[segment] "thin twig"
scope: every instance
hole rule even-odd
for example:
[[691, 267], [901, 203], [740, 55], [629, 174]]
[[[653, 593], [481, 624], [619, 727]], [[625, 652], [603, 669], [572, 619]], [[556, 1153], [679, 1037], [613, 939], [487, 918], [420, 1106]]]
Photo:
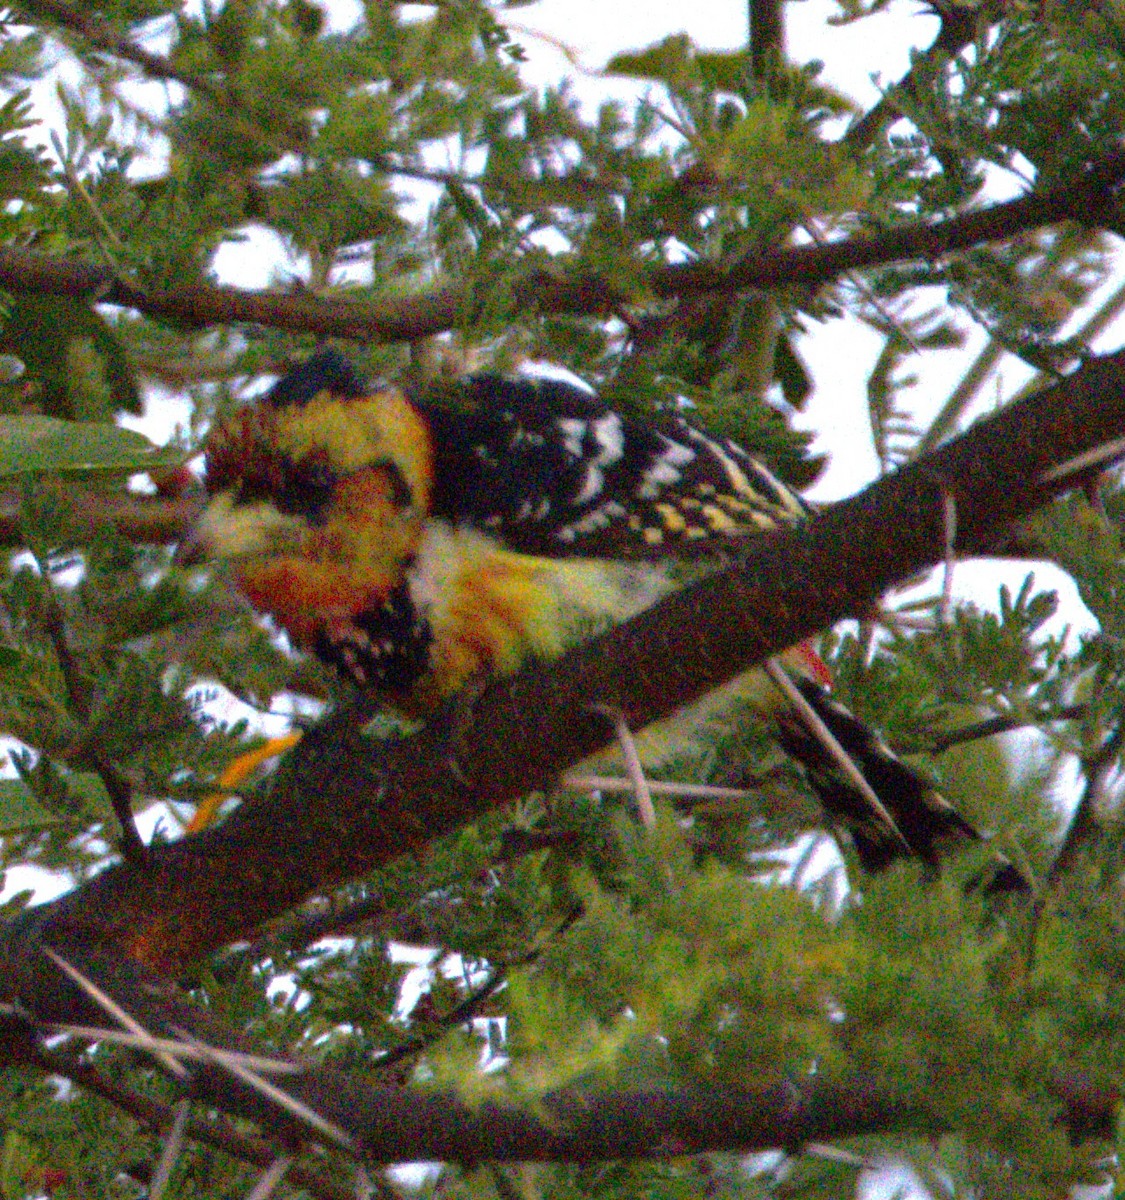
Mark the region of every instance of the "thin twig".
[[1096, 810], [1101, 800], [1107, 779], [1125, 742], [1125, 722], [1121, 722], [1113, 730], [1100, 747], [1082, 762], [1087, 781], [1073, 814], [1064, 839], [1050, 867], [1043, 885], [1034, 902], [1029, 926], [1027, 959], [1029, 964], [1035, 962], [1042, 920], [1064, 877], [1074, 864], [1083, 846], [1093, 837], [1097, 830]]
[[942, 6], [939, 11], [940, 27], [934, 42], [917, 56], [909, 71], [896, 83], [887, 88], [877, 102], [852, 125], [844, 135], [843, 144], [855, 152], [861, 152], [872, 142], [884, 125], [897, 119], [901, 114], [893, 101], [896, 93], [911, 97], [916, 94], [919, 80], [925, 72], [932, 72], [941, 60], [954, 58], [975, 38], [979, 21], [994, 19], [997, 5], [988, 0], [985, 5], [970, 7], [957, 4]]
[[179, 1100], [175, 1106], [172, 1124], [163, 1146], [160, 1158], [149, 1185], [148, 1200], [161, 1200], [170, 1179], [172, 1171], [185, 1142], [186, 1127], [190, 1113], [190, 1100], [186, 1097]]
[[548, 946], [558, 941], [584, 913], [582, 905], [575, 905], [556, 928], [519, 956], [494, 964], [492, 973], [486, 982], [474, 990], [448, 1012], [440, 1017], [425, 1034], [417, 1036], [389, 1050], [375, 1065], [381, 1070], [398, 1063], [408, 1056], [423, 1051], [439, 1039], [447, 1030], [463, 1025], [476, 1016], [480, 1009], [506, 982], [508, 972], [514, 968], [528, 965], [536, 961]]
[[[75, 713], [84, 724], [89, 722], [92, 710], [92, 699], [90, 685], [72, 650], [66, 628], [66, 621], [53, 585], [45, 571], [45, 602], [43, 614], [43, 626], [52, 644], [69, 701]], [[138, 865], [143, 864], [145, 857], [145, 846], [135, 822], [132, 790], [116, 768], [99, 749], [91, 748], [86, 757], [104, 784], [120, 829], [120, 848], [126, 860]]]
[[641, 762], [634, 737], [622, 712], [615, 707], [599, 704], [593, 706], [594, 711], [605, 717], [612, 725], [635, 799], [641, 824], [647, 830], [655, 829], [656, 816], [652, 793]]
[[1048, 713], [1026, 715], [1022, 714], [1000, 715], [936, 734], [923, 746], [917, 747], [918, 751], [939, 754], [953, 746], [1024, 728], [1056, 722], [1081, 719], [1087, 712], [1086, 704], [1070, 704]]
[[[134, 1034], [147, 1038], [152, 1036], [146, 1028], [83, 973], [69, 963], [48, 946], [42, 946], [42, 952], [53, 962], [92, 1000]], [[163, 1051], [155, 1051], [154, 1056], [160, 1060], [172, 1074], [181, 1079], [188, 1079], [188, 1072], [174, 1056]]]
[[1053, 889], [1074, 863], [1081, 848], [1097, 831], [1096, 811], [1101, 802], [1107, 780], [1125, 743], [1125, 721], [1117, 725], [1098, 750], [1083, 761], [1083, 769], [1088, 781], [1073, 815], [1065, 837], [1048, 873], [1044, 888], [1045, 892]]
[[944, 541], [943, 583], [938, 612], [939, 623], [943, 626], [949, 626], [952, 617], [953, 594], [956, 559], [957, 508], [955, 495], [945, 486], [941, 487], [942, 517]]
[[508, 966], [504, 964], [494, 968], [488, 980], [473, 991], [449, 1011], [434, 1022], [425, 1034], [420, 1034], [394, 1046], [375, 1061], [374, 1067], [382, 1072], [407, 1058], [422, 1052], [441, 1038], [451, 1029], [466, 1025], [477, 1013], [481, 1006], [494, 996], [506, 981]]
[[79, 10], [61, 0], [34, 0], [25, 6], [32, 13], [44, 13], [98, 49], [131, 62], [151, 76], [205, 92], [212, 100], [223, 101], [223, 95], [210, 81], [197, 75], [183, 71], [164, 57], [145, 50], [129, 40], [116, 35], [105, 21], [96, 14]]

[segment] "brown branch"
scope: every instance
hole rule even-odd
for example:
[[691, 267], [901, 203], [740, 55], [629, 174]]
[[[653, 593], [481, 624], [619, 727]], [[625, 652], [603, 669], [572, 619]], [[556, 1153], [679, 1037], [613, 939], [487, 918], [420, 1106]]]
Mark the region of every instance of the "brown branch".
[[[99, 526], [110, 525], [124, 538], [135, 543], [160, 545], [179, 541], [198, 516], [201, 504], [201, 496], [191, 495], [170, 499], [130, 495], [124, 491], [115, 495], [81, 488], [67, 483], [65, 497], [72, 521], [95, 530]], [[0, 495], [0, 546], [22, 545], [18, 494], [3, 491]]]
[[[409, 1089], [371, 1084], [360, 1074], [298, 1062], [302, 1070], [270, 1077], [290, 1098], [351, 1137], [367, 1163], [430, 1160], [595, 1162], [610, 1159], [675, 1157], [710, 1150], [749, 1151], [891, 1130], [919, 1128], [927, 1133], [941, 1133], [941, 1121], [912, 1099], [891, 1094], [861, 1075], [834, 1081], [821, 1076], [773, 1077], [744, 1087], [652, 1086], [611, 1090], [588, 1087], [562, 1088], [539, 1097], [532, 1112], [503, 1098], [466, 1102], [450, 1089]], [[215, 1014], [191, 1003], [172, 986], [114, 954], [60, 946], [86, 976], [145, 1029], [164, 1036], [180, 1028], [196, 1042], [227, 1050], [251, 1049], [244, 1036], [224, 1025]], [[288, 1117], [281, 1107], [220, 1066], [205, 1062], [192, 1066], [192, 1095], [229, 1113], [253, 1119], [281, 1139], [305, 1142], [310, 1129]], [[38, 1015], [48, 1018], [87, 1002], [39, 953], [34, 957], [50, 971], [50, 988], [38, 997]]]
[[96, 49], [131, 62], [152, 77], [206, 91], [212, 98], [219, 99], [219, 93], [210, 82], [196, 75], [182, 71], [164, 57], [145, 50], [126, 38], [118, 36], [100, 16], [76, 9], [63, 0], [26, 0], [17, 6], [33, 19], [44, 16], [75, 33]]
[[[1040, 483], [1044, 475], [1125, 433], [1125, 352], [1090, 361], [1070, 378], [1008, 409], [803, 526], [756, 539], [740, 564], [674, 594], [636, 619], [556, 662], [492, 684], [479, 698], [391, 747], [318, 727], [291, 757], [268, 799], [239, 809], [226, 823], [199, 836], [151, 848], [143, 871], [123, 863], [59, 900], [27, 911], [0, 931], [0, 988], [39, 1020], [82, 1019], [86, 1002], [44, 957], [40, 947], [52, 944], [137, 1014], [146, 1029], [184, 1028], [218, 1046], [232, 1045], [232, 1035], [144, 968], [176, 973], [324, 887], [352, 878], [554, 778], [561, 769], [600, 747], [605, 724], [589, 711], [594, 700], [619, 706], [634, 727], [644, 727], [766, 656], [843, 617], [864, 612], [885, 588], [942, 557], [942, 491], [956, 496], [962, 546], [980, 550], [1067, 483]], [[286, 1089], [326, 1119], [359, 1135], [374, 1158], [543, 1158], [575, 1160], [776, 1145], [898, 1126], [926, 1115], [855, 1084], [817, 1081], [811, 1094], [777, 1082], [724, 1094], [680, 1089], [551, 1096], [535, 1118], [498, 1104], [467, 1108], [451, 1095], [366, 1088], [362, 1082], [319, 1070], [286, 1077]], [[292, 1118], [214, 1065], [195, 1077], [199, 1092], [276, 1130]]]
[[[295, 1062], [302, 1070], [273, 1077], [294, 1100], [351, 1136], [367, 1163], [433, 1159], [464, 1162], [543, 1161], [587, 1163], [608, 1160], [676, 1157], [706, 1151], [742, 1152], [779, 1147], [795, 1152], [808, 1143], [889, 1131], [908, 1131], [936, 1136], [946, 1131], [943, 1119], [922, 1101], [923, 1088], [896, 1095], [860, 1072], [833, 1079], [825, 1075], [775, 1076], [741, 1087], [672, 1085], [600, 1090], [595, 1086], [561, 1088], [540, 1097], [534, 1106], [517, 1107], [503, 1098], [467, 1103], [448, 1089], [417, 1090], [372, 1085], [360, 1076]], [[221, 1049], [252, 1049], [244, 1036], [228, 1028], [211, 1012], [193, 1005], [168, 984], [115, 955], [78, 950], [82, 971], [144, 1027], [157, 1031], [179, 1027]], [[215, 1066], [197, 1068], [191, 1081], [194, 1094], [226, 1112], [248, 1116], [291, 1144], [303, 1141], [308, 1129], [291, 1125], [282, 1110]], [[1046, 1086], [1065, 1103], [1065, 1124], [1077, 1136], [1110, 1137], [1119, 1097], [1075, 1073], [1054, 1072]], [[38, 1060], [26, 1020], [7, 1018], [2, 1044], [10, 1045], [14, 1059], [26, 1063]], [[55, 973], [40, 1005], [45, 1013], [73, 1007], [79, 995]], [[101, 1078], [97, 1089], [109, 1099], [116, 1090], [127, 1104], [135, 1107], [134, 1095]], [[227, 1146], [241, 1158], [258, 1140]]]
[[0, 288], [20, 292], [67, 295], [134, 308], [150, 316], [166, 319], [191, 327], [244, 322], [323, 336], [385, 341], [410, 340], [453, 327], [460, 315], [460, 297], [450, 288], [438, 288], [416, 297], [392, 297], [373, 303], [321, 298], [301, 293], [246, 292], [210, 284], [183, 284], [166, 291], [147, 291], [116, 276], [110, 268], [88, 262], [50, 257], [25, 250], [0, 247]]
[[748, 13], [749, 37], [748, 45], [753, 76], [760, 79], [768, 76], [785, 59], [785, 25], [783, 11], [783, 0], [748, 0], [747, 9]]
[[894, 261], [922, 260], [933, 261], [948, 254], [990, 242], [1005, 240], [1028, 230], [1065, 221], [1099, 225], [1099, 210], [1113, 199], [1113, 193], [1125, 177], [1125, 151], [1116, 151], [1094, 165], [1072, 183], [939, 221], [911, 221], [873, 235], [853, 236], [837, 241], [761, 254], [727, 271], [708, 263], [688, 263], [654, 269], [651, 284], [658, 295], [669, 297], [705, 293], [823, 283], [848, 270], [884, 265]]
[[[90, 682], [72, 650], [64, 613], [48, 576], [45, 586], [46, 597], [43, 618], [44, 629], [54, 649], [70, 707], [85, 725], [89, 724], [92, 700]], [[125, 860], [138, 867], [144, 862], [145, 848], [135, 822], [132, 790], [113, 763], [95, 746], [90, 746], [85, 756], [88, 765], [96, 772], [105, 787], [120, 830], [120, 848]]]
[[[167, 1129], [173, 1118], [174, 1108], [124, 1087], [88, 1063], [40, 1048], [32, 1061], [43, 1070], [67, 1079], [126, 1112], [141, 1125], [157, 1133]], [[276, 1158], [279, 1149], [264, 1139], [241, 1133], [230, 1122], [190, 1119], [185, 1130], [190, 1138], [222, 1150], [233, 1158], [257, 1166], [266, 1167]], [[356, 1200], [354, 1191], [299, 1163], [290, 1168], [289, 1178], [305, 1187], [319, 1200]]]
[[924, 744], [910, 747], [898, 746], [899, 751], [907, 753], [924, 752], [937, 755], [954, 746], [1033, 726], [1037, 727], [1050, 723], [1080, 719], [1086, 713], [1088, 706], [1084, 704], [1070, 704], [1054, 710], [1031, 715], [1023, 714], [999, 715], [966, 725], [943, 731], [926, 740]]
[[563, 769], [600, 748], [606, 737], [604, 721], [589, 712], [592, 701], [616, 704], [634, 728], [643, 728], [754, 664], [845, 617], [862, 614], [888, 587], [939, 560], [943, 552], [942, 489], [956, 496], [962, 551], [982, 552], [1010, 526], [1067, 485], [1038, 483], [1045, 472], [1125, 433], [1125, 352], [1091, 361], [1071, 377], [1003, 412], [805, 525], [754, 540], [740, 565], [709, 577], [554, 663], [495, 683], [452, 721], [434, 720], [418, 734], [390, 746], [321, 727], [305, 740], [279, 773], [269, 799], [237, 810], [221, 827], [176, 843], [150, 848], [144, 871], [115, 867], [51, 905], [40, 906], [8, 931], [16, 945], [52, 929], [68, 931], [68, 937], [113, 946], [174, 972], [296, 906], [307, 896], [369, 871], [531, 790], [548, 786]]
[[[326, 298], [295, 292], [250, 292], [209, 284], [183, 284], [167, 291], [148, 291], [93, 263], [55, 258], [10, 247], [0, 249], [0, 288], [18, 292], [78, 296], [127, 307], [190, 327], [243, 322], [320, 336], [370, 341], [411, 341], [443, 332], [472, 317], [477, 305], [469, 292], [448, 283], [413, 295], [388, 296], [372, 301]], [[822, 284], [852, 270], [906, 260], [931, 260], [988, 242], [1001, 241], [1031, 229], [1070, 220], [1094, 225], [1108, 219], [1116, 188], [1125, 176], [1124, 150], [1093, 164], [1085, 175], [1062, 186], [941, 221], [910, 221], [883, 232], [759, 254], [730, 268], [708, 263], [685, 263], [652, 267], [647, 276], [650, 293], [664, 299]], [[516, 288], [516, 299], [538, 312], [600, 315], [624, 308], [644, 297], [626, 294], [604, 277], [538, 272]]]
[[[296, 1101], [350, 1134], [369, 1163], [423, 1158], [465, 1162], [530, 1161], [578, 1162], [679, 1156], [711, 1150], [743, 1152], [780, 1146], [794, 1153], [807, 1143], [895, 1130], [938, 1135], [945, 1131], [942, 1118], [909, 1094], [894, 1094], [858, 1072], [837, 1080], [818, 1075], [770, 1079], [742, 1087], [655, 1086], [611, 1091], [572, 1087], [545, 1094], [529, 1113], [501, 1099], [468, 1104], [446, 1088], [422, 1091], [369, 1085], [364, 1079], [328, 1068], [307, 1066], [275, 1077]], [[136, 1019], [149, 1027], [183, 1026], [196, 1041], [208, 1036], [212, 1045], [232, 1049], [245, 1045], [245, 1037], [223, 1027], [213, 1013], [189, 1004], [181, 995], [128, 962], [88, 953], [82, 967]], [[27, 1019], [7, 1017], [0, 1032], [9, 1061], [60, 1071], [155, 1128], [165, 1127], [172, 1110], [126, 1090], [92, 1069], [73, 1069], [37, 1048]], [[207, 1065], [194, 1074], [191, 1086], [200, 1100], [255, 1119], [288, 1144], [300, 1141], [281, 1109], [246, 1090], [234, 1076]], [[1119, 1096], [1078, 1075], [1055, 1073], [1047, 1087], [1065, 1103], [1065, 1123], [1077, 1136], [1110, 1137]], [[261, 1152], [276, 1153], [267, 1142], [237, 1133], [224, 1123], [192, 1123], [188, 1132], [248, 1161], [260, 1161]], [[306, 1170], [299, 1177], [322, 1196], [338, 1197], [338, 1186]], [[43, 1007], [61, 1009], [75, 1000], [55, 977], [55, 990]]]

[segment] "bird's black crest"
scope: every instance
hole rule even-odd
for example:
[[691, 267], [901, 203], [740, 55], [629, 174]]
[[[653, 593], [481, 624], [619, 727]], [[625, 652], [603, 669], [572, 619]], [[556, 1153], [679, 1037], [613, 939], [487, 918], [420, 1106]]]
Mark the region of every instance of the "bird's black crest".
[[282, 377], [266, 394], [266, 401], [274, 407], [303, 406], [324, 390], [344, 398], [359, 398], [368, 394], [369, 388], [349, 360], [336, 349], [327, 348], [317, 352], [305, 362]]

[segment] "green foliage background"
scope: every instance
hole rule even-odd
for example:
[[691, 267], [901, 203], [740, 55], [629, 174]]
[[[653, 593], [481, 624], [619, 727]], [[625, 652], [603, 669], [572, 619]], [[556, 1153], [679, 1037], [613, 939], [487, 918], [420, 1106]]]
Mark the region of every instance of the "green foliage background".
[[[570, 87], [528, 89], [510, 7], [460, 0], [425, 6], [366, 0], [356, 26], [334, 33], [312, 0], [117, 0], [82, 6], [24, 0], [0, 13], [0, 245], [100, 263], [144, 292], [175, 291], [206, 281], [215, 252], [260, 226], [278, 235], [315, 293], [377, 303], [451, 283], [464, 299], [449, 336], [345, 346], [367, 374], [434, 384], [465, 369], [543, 359], [568, 367], [628, 410], [651, 413], [687, 397], [710, 428], [750, 445], [797, 487], [814, 481], [821, 464], [789, 422], [811, 390], [800, 338], [847, 313], [884, 339], [867, 391], [872, 442], [885, 469], [914, 457], [960, 427], [1000, 361], [1021, 360], [1037, 385], [1078, 362], [1125, 298], [1111, 291], [1120, 211], [929, 262], [893, 263], [820, 286], [675, 303], [654, 293], [650, 268], [686, 259], [728, 267], [800, 238], [815, 241], [966, 211], [998, 171], [1051, 186], [1115, 149], [1125, 121], [1125, 18], [1119, 5], [961, 4], [979, 23], [956, 57], [924, 56], [889, 102], [900, 116], [864, 140], [838, 137], [850, 107], [816, 65], [751, 72], [749, 52], [704, 50], [684, 34], [617, 54], [605, 73], [646, 82], [644, 102], [584, 107]], [[1113, 478], [1095, 493], [1056, 504], [1019, 535], [1021, 553], [1055, 560], [1072, 575], [1099, 628], [1081, 636], [1044, 633], [1056, 599], [1028, 583], [990, 609], [928, 602], [825, 637], [841, 697], [906, 753], [1037, 882], [1034, 903], [987, 904], [966, 885], [987, 856], [968, 854], [935, 882], [907, 865], [873, 881], [855, 874], [849, 852], [819, 878], [808, 852], [779, 856], [819, 820], [803, 780], [744, 714], [732, 712], [667, 768], [668, 777], [750, 786], [747, 801], [663, 808], [656, 836], [645, 838], [613, 795], [535, 796], [331, 896], [202, 966], [196, 994], [268, 1048], [299, 1049], [371, 1076], [527, 1099], [560, 1082], [725, 1084], [860, 1069], [926, 1105], [946, 1134], [855, 1139], [833, 1158], [811, 1151], [503, 1171], [447, 1165], [422, 1188], [446, 1196], [848, 1196], [866, 1167], [904, 1161], [933, 1195], [1054, 1197], [1116, 1171], [1116, 1101], [1125, 1080], [1125, 964], [1119, 793], [1125, 701], [1125, 499]], [[156, 836], [168, 836], [255, 735], [207, 715], [217, 684], [263, 713], [283, 695], [329, 700], [338, 685], [314, 664], [287, 655], [217, 578], [203, 584], [168, 569], [169, 546], [131, 542], [106, 517], [129, 475], [147, 471], [172, 498], [212, 418], [318, 344], [316, 337], [243, 324], [191, 330], [81, 294], [50, 297], [16, 288], [1, 298], [0, 501], [11, 529], [0, 591], [0, 728], [23, 745], [0, 789], [0, 864], [47, 867], [83, 881], [117, 852], [110, 794], [123, 786], [137, 809], [172, 805]], [[141, 1196], [161, 1142], [104, 1101], [53, 1078], [10, 1072], [0, 1082], [0, 1193]], [[961, 345], [975, 327], [989, 342], [930, 424], [918, 426], [909, 390], [933, 350]], [[175, 1196], [245, 1195], [253, 1170], [196, 1145], [176, 1162]], [[160, 451], [118, 424], [157, 384], [189, 400], [192, 416], [176, 445]], [[537, 281], [610, 279], [619, 301], [613, 315], [538, 311]], [[168, 1086], [145, 1062], [108, 1046], [69, 1046], [59, 1056], [94, 1064], [140, 1094], [168, 1097]], [[1082, 1079], [1111, 1097], [1105, 1120], [1085, 1138], [1067, 1130], [1064, 1079]], [[436, 948], [423, 1002], [407, 1014], [399, 1001], [408, 966], [387, 954], [393, 940]], [[62, 115], [46, 153], [37, 100], [53, 80]], [[955, 734], [977, 723], [1039, 731], [1005, 744]], [[135, 80], [156, 73], [168, 84], [162, 104], [143, 103]], [[898, 4], [840, 3], [847, 22]], [[1072, 825], [1057, 807], [1059, 792], [1083, 805]], [[405, 196], [418, 184], [432, 200], [422, 217]]]

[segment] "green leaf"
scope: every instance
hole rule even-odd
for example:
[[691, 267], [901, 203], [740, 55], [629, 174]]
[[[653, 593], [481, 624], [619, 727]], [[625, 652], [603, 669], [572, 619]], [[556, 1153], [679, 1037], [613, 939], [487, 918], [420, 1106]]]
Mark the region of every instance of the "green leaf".
[[39, 829], [59, 824], [61, 820], [42, 806], [28, 785], [19, 779], [0, 779], [0, 835]]
[[184, 456], [181, 450], [161, 450], [139, 433], [101, 422], [85, 421], [66, 421], [38, 415], [0, 415], [0, 478], [22, 475], [55, 472], [73, 473], [106, 472], [136, 473], [159, 467], [181, 465]]
[[109, 419], [115, 410], [139, 414], [143, 409], [140, 389], [128, 358], [114, 330], [90, 303], [66, 297], [19, 295], [10, 299], [0, 332], [0, 351], [17, 357], [26, 367], [28, 379], [37, 385], [36, 404], [50, 416], [77, 419]]
[[653, 79], [663, 82], [674, 91], [685, 90], [700, 85], [700, 72], [695, 59], [693, 42], [686, 34], [678, 33], [670, 36], [655, 44], [640, 51], [618, 54], [611, 58], [605, 69], [606, 73], [642, 79]]

